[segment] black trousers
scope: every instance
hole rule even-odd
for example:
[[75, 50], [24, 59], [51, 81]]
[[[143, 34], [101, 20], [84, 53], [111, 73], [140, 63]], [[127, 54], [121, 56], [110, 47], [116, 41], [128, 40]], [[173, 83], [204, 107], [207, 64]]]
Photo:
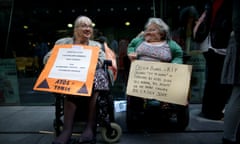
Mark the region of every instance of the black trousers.
[[216, 53], [211, 49], [209, 49], [209, 51], [203, 53], [206, 61], [206, 79], [204, 93], [202, 100], [202, 114], [207, 117], [213, 119], [219, 119], [223, 117], [223, 113], [222, 112], [231, 94], [232, 89], [232, 85], [225, 85], [220, 83], [221, 79], [221, 74], [223, 66], [225, 56]]

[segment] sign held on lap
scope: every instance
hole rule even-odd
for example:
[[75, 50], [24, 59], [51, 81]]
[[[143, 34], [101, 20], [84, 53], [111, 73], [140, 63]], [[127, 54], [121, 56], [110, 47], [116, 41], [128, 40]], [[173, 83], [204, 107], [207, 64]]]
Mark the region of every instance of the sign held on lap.
[[33, 90], [52, 92], [58, 93], [75, 95], [84, 96], [91, 96], [96, 67], [98, 59], [99, 49], [98, 47], [82, 45], [55, 45], [49, 58], [43, 70], [37, 80], [34, 86]]
[[182, 105], [188, 105], [188, 99], [192, 66], [183, 64], [177, 64], [158, 62], [147, 61], [135, 60], [131, 64], [127, 87], [127, 93], [129, 96], [133, 96], [150, 99], [155, 99], [161, 101]]

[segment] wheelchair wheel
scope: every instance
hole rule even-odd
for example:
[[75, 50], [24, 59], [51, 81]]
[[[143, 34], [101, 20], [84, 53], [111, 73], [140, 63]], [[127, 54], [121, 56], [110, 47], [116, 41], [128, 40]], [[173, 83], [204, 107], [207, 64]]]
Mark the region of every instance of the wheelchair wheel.
[[110, 132], [106, 129], [108, 128], [102, 127], [100, 131], [101, 133], [101, 135], [105, 142], [106, 141], [108, 143], [112, 143], [117, 142], [120, 138], [122, 134], [122, 130], [120, 126], [119, 125], [115, 123], [112, 123], [110, 124], [113, 130], [114, 131]]

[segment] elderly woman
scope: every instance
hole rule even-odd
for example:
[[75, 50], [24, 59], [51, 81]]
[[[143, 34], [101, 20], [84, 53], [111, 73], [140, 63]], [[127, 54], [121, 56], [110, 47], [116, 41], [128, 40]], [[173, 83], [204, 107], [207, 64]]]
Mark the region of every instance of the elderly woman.
[[128, 47], [128, 55], [131, 61], [137, 58], [140, 59], [144, 60], [157, 61], [167, 62], [183, 64], [183, 52], [181, 47], [174, 41], [169, 39], [169, 28], [168, 26], [162, 19], [158, 18], [150, 18], [146, 24], [145, 27], [145, 31], [139, 35], [131, 41]]
[[[150, 61], [166, 62], [171, 63], [175, 63], [182, 64], [183, 62], [183, 52], [181, 47], [174, 41], [169, 39], [169, 29], [168, 25], [161, 19], [159, 18], [150, 18], [146, 24], [145, 27], [145, 31], [140, 33], [140, 35], [139, 35], [131, 41], [128, 47], [128, 56], [131, 61], [135, 60], [136, 59]], [[148, 106], [159, 107], [163, 109], [165, 109], [169, 107], [169, 103], [162, 102], [152, 99], [148, 100], [136, 97], [128, 97], [128, 102], [130, 107], [130, 104], [132, 108], [129, 108], [129, 111], [132, 111], [131, 115], [134, 115], [134, 111], [135, 112], [143, 111], [146, 115], [147, 114], [142, 105]], [[129, 121], [132, 125], [130, 118], [129, 119]], [[135, 106], [133, 106], [134, 104], [135, 102]], [[148, 117], [147, 115], [145, 116]]]
[[[96, 116], [96, 100], [99, 93], [99, 90], [109, 90], [108, 84], [109, 84], [106, 73], [104, 71], [101, 67], [105, 58], [105, 53], [104, 53], [101, 48], [99, 54], [97, 67], [94, 79], [93, 93], [91, 97], [88, 99], [89, 105], [88, 120], [86, 128], [83, 132], [79, 140], [79, 143], [84, 143], [88, 142], [90, 143], [94, 141], [95, 141]], [[85, 16], [79, 16], [75, 21], [73, 37], [69, 38], [64, 38], [57, 40], [55, 44], [78, 44], [101, 47], [101, 44], [95, 41], [89, 39], [92, 37], [93, 31], [92, 23], [91, 19]], [[82, 104], [78, 102], [83, 102], [84, 97], [74, 96], [67, 95], [64, 101], [64, 123], [63, 130], [59, 136], [54, 140], [53, 144], [64, 144], [68, 142], [71, 137], [75, 113], [78, 106]], [[47, 60], [51, 53], [51, 51], [45, 56], [44, 61], [45, 64]]]

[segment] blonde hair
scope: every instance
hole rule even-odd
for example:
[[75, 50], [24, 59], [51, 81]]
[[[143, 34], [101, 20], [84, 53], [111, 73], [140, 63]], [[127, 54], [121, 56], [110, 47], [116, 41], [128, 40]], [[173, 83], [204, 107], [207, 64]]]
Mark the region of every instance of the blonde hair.
[[163, 35], [163, 39], [169, 39], [169, 26], [160, 18], [149, 18], [145, 26], [145, 30], [149, 25], [154, 24], [156, 24], [158, 27], [160, 31]]

